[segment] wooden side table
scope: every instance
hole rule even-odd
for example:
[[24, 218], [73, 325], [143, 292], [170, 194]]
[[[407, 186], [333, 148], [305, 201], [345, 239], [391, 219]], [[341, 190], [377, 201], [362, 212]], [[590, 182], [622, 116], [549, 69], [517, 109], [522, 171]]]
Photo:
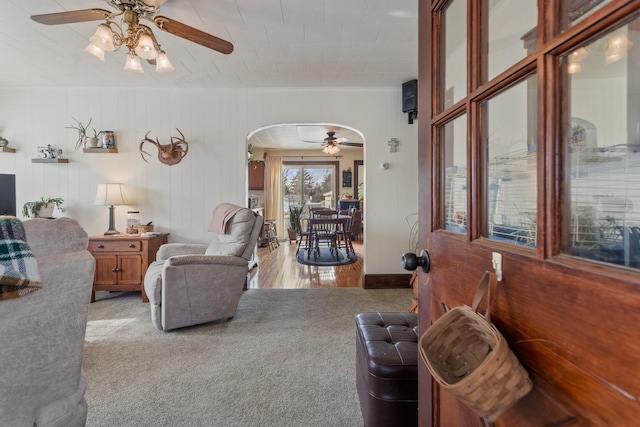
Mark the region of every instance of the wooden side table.
[[91, 298], [91, 302], [95, 302], [95, 291], [140, 291], [144, 302], [148, 302], [148, 298], [145, 292], [143, 284], [145, 274], [150, 263], [155, 261], [157, 251], [161, 245], [167, 243], [169, 233], [146, 237], [124, 234], [109, 236], [93, 236], [89, 238], [88, 249], [94, 257], [96, 261], [93, 286]]

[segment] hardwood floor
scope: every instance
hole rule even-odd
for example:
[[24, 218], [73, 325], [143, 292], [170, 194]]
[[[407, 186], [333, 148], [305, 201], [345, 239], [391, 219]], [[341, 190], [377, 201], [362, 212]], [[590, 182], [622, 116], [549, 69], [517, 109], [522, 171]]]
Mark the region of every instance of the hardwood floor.
[[353, 242], [354, 249], [359, 259], [354, 263], [342, 266], [328, 267], [311, 266], [299, 264], [296, 259], [296, 252], [297, 246], [295, 242], [283, 241], [279, 247], [269, 252], [268, 248], [258, 248], [259, 265], [250, 271], [248, 279], [248, 289], [297, 289], [351, 287], [361, 287], [363, 270], [363, 242]]

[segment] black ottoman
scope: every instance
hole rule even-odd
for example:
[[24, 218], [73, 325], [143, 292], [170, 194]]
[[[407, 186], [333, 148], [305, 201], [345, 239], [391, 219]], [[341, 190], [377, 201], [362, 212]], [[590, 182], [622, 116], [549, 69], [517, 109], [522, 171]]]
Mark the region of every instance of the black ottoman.
[[356, 314], [356, 384], [365, 427], [382, 426], [396, 427], [401, 426], [418, 426], [418, 379], [417, 368], [418, 354], [417, 315], [409, 313], [386, 313], [373, 312]]

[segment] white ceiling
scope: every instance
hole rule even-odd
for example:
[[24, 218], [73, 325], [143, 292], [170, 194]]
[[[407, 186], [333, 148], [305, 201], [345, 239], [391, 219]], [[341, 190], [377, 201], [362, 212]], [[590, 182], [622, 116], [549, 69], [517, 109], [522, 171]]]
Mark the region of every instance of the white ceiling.
[[106, 64], [82, 51], [100, 21], [51, 26], [36, 23], [30, 19], [31, 15], [91, 8], [115, 9], [104, 0], [1, 0], [0, 8], [0, 87], [33, 86], [67, 87], [78, 86], [235, 88], [240, 87], [296, 87], [389, 86], [400, 87], [402, 83], [417, 77], [417, 16], [418, 0], [167, 0], [160, 8], [160, 14], [229, 41], [235, 46], [231, 55], [224, 55], [160, 30], [148, 22], [176, 69], [172, 73], [159, 74], [149, 65], [143, 62], [144, 74], [136, 74], [123, 71], [125, 52], [106, 52]]

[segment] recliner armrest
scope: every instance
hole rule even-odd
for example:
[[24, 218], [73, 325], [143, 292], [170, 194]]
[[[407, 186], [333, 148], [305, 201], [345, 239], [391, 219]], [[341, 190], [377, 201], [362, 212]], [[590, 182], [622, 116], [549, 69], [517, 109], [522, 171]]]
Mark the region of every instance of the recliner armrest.
[[197, 255], [204, 254], [207, 246], [200, 244], [190, 244], [170, 243], [161, 245], [156, 255], [156, 261], [163, 261], [168, 259], [173, 256], [184, 255], [189, 255], [193, 254]]
[[207, 264], [232, 265], [247, 265], [247, 260], [241, 257], [212, 255], [198, 255], [191, 254], [187, 255], [179, 255], [173, 256], [166, 260], [164, 264], [165, 267], [169, 266], [173, 266], [195, 264], [200, 264], [198, 265]]

